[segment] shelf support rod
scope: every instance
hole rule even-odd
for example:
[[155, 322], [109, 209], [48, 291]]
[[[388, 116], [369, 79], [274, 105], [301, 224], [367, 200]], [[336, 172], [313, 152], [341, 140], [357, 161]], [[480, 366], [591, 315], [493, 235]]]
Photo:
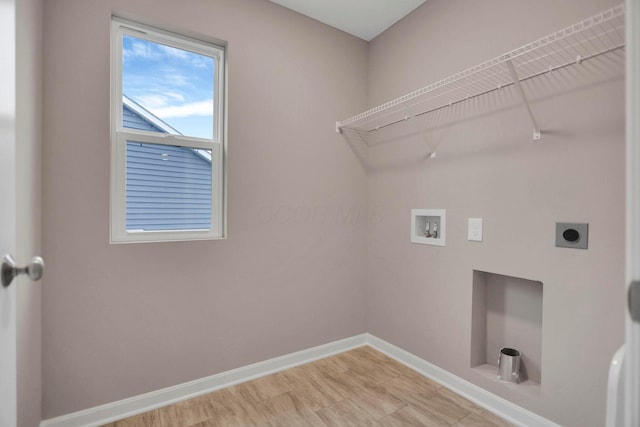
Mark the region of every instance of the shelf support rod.
[[428, 157], [432, 159], [436, 157], [436, 152], [432, 148], [426, 136], [426, 130], [424, 125], [421, 127], [417, 120], [415, 120], [417, 116], [413, 110], [407, 102], [403, 103], [403, 104], [409, 115], [403, 120], [409, 120], [413, 122], [416, 130], [420, 135], [426, 144], [429, 150]]
[[526, 97], [519, 78], [517, 75], [515, 68], [512, 61], [508, 60], [506, 64], [512, 78], [515, 87], [523, 104], [525, 107], [533, 126], [533, 140], [541, 140], [541, 131], [534, 117], [529, 103]]

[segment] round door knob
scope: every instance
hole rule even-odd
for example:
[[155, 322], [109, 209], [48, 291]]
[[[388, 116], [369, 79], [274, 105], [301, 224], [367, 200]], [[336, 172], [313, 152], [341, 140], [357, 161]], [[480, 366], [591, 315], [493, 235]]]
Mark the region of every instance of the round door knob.
[[26, 267], [26, 273], [32, 281], [37, 281], [41, 279], [43, 275], [44, 271], [44, 261], [40, 256], [35, 256]]
[[10, 285], [15, 277], [21, 274], [26, 274], [31, 280], [36, 281], [40, 280], [42, 278], [44, 271], [44, 260], [38, 256], [34, 257], [25, 267], [17, 267], [15, 261], [11, 255], [7, 254], [3, 260], [1, 268], [1, 281], [3, 286], [6, 287]]

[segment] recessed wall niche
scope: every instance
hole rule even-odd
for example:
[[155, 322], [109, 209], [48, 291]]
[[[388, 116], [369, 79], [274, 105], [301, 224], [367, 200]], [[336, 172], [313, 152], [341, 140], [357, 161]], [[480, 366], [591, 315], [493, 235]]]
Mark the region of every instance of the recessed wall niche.
[[471, 352], [471, 367], [487, 373], [497, 372], [497, 362], [501, 347], [515, 348], [521, 352], [521, 371], [522, 382], [528, 381], [540, 385], [542, 377], [541, 363], [543, 282], [516, 277], [474, 270], [473, 277]]
[[439, 246], [445, 246], [446, 220], [446, 209], [411, 209], [411, 242], [416, 243]]

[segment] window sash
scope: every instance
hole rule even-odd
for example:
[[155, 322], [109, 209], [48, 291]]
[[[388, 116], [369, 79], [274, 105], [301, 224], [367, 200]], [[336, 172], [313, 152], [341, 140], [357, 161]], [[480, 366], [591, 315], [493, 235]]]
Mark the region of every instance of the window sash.
[[[220, 238], [224, 237], [224, 230], [223, 187], [224, 174], [222, 166], [223, 162], [223, 144], [205, 144], [195, 141], [185, 144], [176, 143], [178, 138], [168, 138], [125, 132], [119, 132], [112, 150], [112, 164], [116, 165], [115, 173], [112, 172], [112, 193], [111, 197], [112, 211], [111, 221], [112, 225], [111, 236], [112, 243], [164, 241], [189, 240], [202, 240]], [[197, 230], [127, 231], [126, 226], [126, 167], [127, 141], [190, 148], [200, 148], [211, 150], [212, 183], [211, 206], [211, 230]]]
[[112, 112], [112, 120], [115, 120], [116, 127], [115, 131], [120, 132], [125, 131], [129, 132], [137, 130], [123, 127], [122, 76], [122, 57], [123, 47], [122, 40], [124, 35], [130, 36], [207, 56], [214, 58], [213, 107], [213, 126], [215, 131], [212, 139], [190, 137], [188, 138], [207, 140], [214, 142], [222, 142], [224, 137], [224, 120], [223, 115], [225, 104], [224, 100], [225, 80], [224, 49], [207, 42], [198, 42], [179, 35], [162, 31], [114, 17], [112, 21], [112, 28], [114, 40], [112, 40], [112, 68], [111, 72], [112, 84], [112, 97], [119, 95], [119, 99], [112, 99], [112, 107], [116, 108]]

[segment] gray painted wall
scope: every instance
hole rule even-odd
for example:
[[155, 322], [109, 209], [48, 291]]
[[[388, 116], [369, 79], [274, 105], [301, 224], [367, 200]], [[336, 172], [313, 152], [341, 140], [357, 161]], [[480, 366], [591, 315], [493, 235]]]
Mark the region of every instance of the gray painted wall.
[[[524, 88], [533, 97], [532, 109], [543, 131], [543, 140], [533, 143], [527, 114], [510, 91], [502, 91], [431, 118], [430, 131], [418, 136], [414, 127], [400, 125], [378, 133], [370, 143], [369, 208], [377, 213], [368, 230], [368, 331], [488, 390], [564, 426], [604, 426], [607, 368], [612, 356], [624, 339], [624, 78], [620, 73], [621, 53], [611, 61], [600, 60], [571, 71], [554, 73]], [[516, 1], [430, 0], [370, 44], [369, 94], [373, 106], [489, 59], [617, 4], [612, 1]], [[541, 386], [506, 387], [495, 381], [493, 373], [471, 368], [473, 269], [542, 282]], [[447, 247], [410, 244], [410, 213], [411, 208], [447, 208]], [[589, 250], [555, 248], [555, 221], [589, 222]], [[467, 219], [471, 216], [484, 218], [484, 242], [467, 242]], [[489, 316], [495, 327], [519, 321], [499, 313]], [[437, 147], [437, 159], [426, 159], [430, 144]]]
[[[43, 417], [48, 418], [158, 389], [365, 332], [366, 173], [334, 128], [335, 118], [366, 107], [366, 43], [264, 0], [191, 1], [187, 8], [181, 0], [61, 0], [45, 3], [45, 68], [43, 178], [43, 244], [47, 263], [47, 286], [43, 288]], [[142, 17], [155, 24], [228, 41], [229, 99], [228, 240], [145, 244], [109, 245], [109, 69], [110, 17], [114, 11], [131, 18]]]

